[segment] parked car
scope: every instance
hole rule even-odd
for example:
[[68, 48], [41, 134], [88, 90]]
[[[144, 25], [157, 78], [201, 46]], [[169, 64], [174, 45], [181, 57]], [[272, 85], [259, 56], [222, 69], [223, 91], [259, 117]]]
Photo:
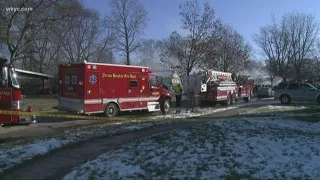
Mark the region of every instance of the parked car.
[[274, 92], [271, 87], [262, 87], [260, 88], [259, 89], [257, 95], [258, 98], [265, 98], [272, 97], [274, 96]]
[[293, 101], [316, 101], [320, 104], [320, 90], [308, 83], [300, 82], [283, 82], [279, 84], [275, 93], [275, 99], [279, 99], [280, 100], [282, 104], [289, 104]]

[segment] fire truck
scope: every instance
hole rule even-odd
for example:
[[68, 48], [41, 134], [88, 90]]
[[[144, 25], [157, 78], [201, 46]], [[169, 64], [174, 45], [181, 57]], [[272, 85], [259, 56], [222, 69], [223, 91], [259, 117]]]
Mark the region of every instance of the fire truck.
[[[22, 92], [19, 84], [17, 78], [17, 74], [14, 67], [8, 63], [7, 59], [0, 58], [0, 78], [1, 82], [0, 87], [0, 110], [7, 111], [9, 111], [22, 112], [23, 104], [24, 104]], [[8, 114], [1, 114], [0, 112], [0, 124], [3, 125], [25, 124], [29, 124], [34, 120], [34, 116], [24, 116]], [[27, 108], [27, 112], [31, 112], [34, 110], [30, 106]]]
[[235, 101], [244, 100], [249, 103], [253, 94], [254, 81], [249, 79], [249, 76], [239, 75], [238, 76], [234, 73], [223, 72], [211, 70], [205, 70], [197, 75], [192, 76], [188, 77], [184, 77], [183, 80], [184, 89], [188, 89], [193, 88], [193, 92], [199, 96], [200, 106], [207, 105], [211, 102], [214, 104], [219, 103], [222, 105], [229, 105], [234, 103]]
[[249, 103], [253, 94], [254, 82], [253, 80], [248, 80], [249, 76], [238, 75], [238, 76], [234, 73], [223, 72], [211, 70], [206, 70], [208, 71], [204, 71], [202, 75], [201, 86], [200, 100], [204, 102], [209, 101], [216, 103], [218, 102], [222, 105], [228, 105], [232, 104], [236, 101], [240, 100], [244, 100]]
[[59, 70], [59, 85], [60, 95], [58, 103], [58, 108], [61, 110], [82, 114], [89, 114], [104, 113], [107, 117], [117, 116], [120, 111], [134, 111], [136, 110], [154, 112], [152, 111], [160, 111], [163, 113], [168, 113], [172, 104], [172, 96], [167, 86], [162, 83], [162, 78], [151, 72], [150, 67], [123, 65], [98, 63], [82, 62], [84, 63], [72, 64], [62, 64], [58, 66]]

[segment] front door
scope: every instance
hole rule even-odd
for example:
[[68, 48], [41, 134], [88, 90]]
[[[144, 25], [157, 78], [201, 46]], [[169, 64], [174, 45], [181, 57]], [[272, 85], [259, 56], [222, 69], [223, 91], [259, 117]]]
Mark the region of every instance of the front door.
[[139, 91], [140, 89], [139, 103], [139, 107], [142, 108], [147, 108], [148, 104], [148, 100], [150, 95], [149, 94], [149, 78], [146, 76], [142, 76], [138, 78], [140, 78]]
[[300, 83], [300, 90], [301, 100], [304, 101], [313, 101], [317, 100], [318, 91], [308, 84], [302, 83]]
[[158, 79], [157, 77], [150, 77], [150, 96], [153, 97], [159, 97], [160, 95], [160, 89]]
[[303, 99], [300, 93], [299, 86], [299, 84], [297, 83], [292, 83], [288, 86], [287, 91], [290, 96], [292, 101], [301, 101], [299, 100]]
[[87, 72], [86, 70], [85, 81], [85, 99], [85, 113], [90, 113], [98, 112], [100, 109], [101, 103], [99, 91], [100, 91], [100, 75], [99, 71], [93, 70], [88, 70]]

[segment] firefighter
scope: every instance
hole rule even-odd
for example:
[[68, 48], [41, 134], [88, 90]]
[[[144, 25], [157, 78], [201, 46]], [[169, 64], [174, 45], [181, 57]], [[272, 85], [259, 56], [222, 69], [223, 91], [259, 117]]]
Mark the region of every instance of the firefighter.
[[177, 86], [175, 86], [174, 91], [175, 89], [176, 101], [176, 107], [181, 107], [181, 99], [182, 89], [180, 84], [177, 84]]

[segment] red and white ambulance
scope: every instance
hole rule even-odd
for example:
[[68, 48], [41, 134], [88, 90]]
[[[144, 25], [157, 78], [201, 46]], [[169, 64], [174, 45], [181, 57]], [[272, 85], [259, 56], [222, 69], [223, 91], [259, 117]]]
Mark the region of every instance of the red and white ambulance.
[[155, 111], [161, 111], [166, 114], [169, 111], [172, 104], [172, 97], [166, 85], [162, 84], [162, 78], [152, 73], [148, 67], [99, 63], [95, 63], [83, 62], [85, 63], [71, 64], [65, 64], [59, 65], [59, 86], [60, 94], [58, 106], [60, 110], [70, 111], [82, 114], [90, 114], [103, 113], [107, 116], [115, 116], [121, 111], [145, 110], [150, 112]]

